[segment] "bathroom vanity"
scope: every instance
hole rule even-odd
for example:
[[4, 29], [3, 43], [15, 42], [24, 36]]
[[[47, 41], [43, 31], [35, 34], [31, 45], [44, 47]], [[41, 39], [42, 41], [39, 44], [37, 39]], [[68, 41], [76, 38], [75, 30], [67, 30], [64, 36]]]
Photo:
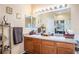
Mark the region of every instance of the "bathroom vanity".
[[75, 44], [76, 42], [72, 39], [66, 39], [63, 37], [49, 36], [33, 35], [25, 35], [24, 38], [24, 50], [29, 53], [34, 54], [74, 54], [75, 52]]

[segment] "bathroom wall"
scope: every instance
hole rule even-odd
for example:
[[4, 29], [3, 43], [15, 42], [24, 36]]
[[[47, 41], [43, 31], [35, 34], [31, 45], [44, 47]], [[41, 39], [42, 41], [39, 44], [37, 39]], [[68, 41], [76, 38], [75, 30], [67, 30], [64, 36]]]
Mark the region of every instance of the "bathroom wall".
[[79, 34], [79, 26], [78, 28], [79, 22], [79, 4], [73, 4], [75, 5], [71, 5], [71, 18], [72, 30], [76, 33], [74, 34]]
[[73, 31], [75, 34], [75, 40], [78, 40], [79, 42], [79, 4], [73, 4], [75, 5], [71, 5], [71, 27]]
[[[1, 3], [0, 8], [0, 22], [2, 20], [4, 15], [6, 16], [6, 19], [8, 23], [11, 23], [11, 26], [14, 27], [23, 27], [24, 29], [24, 33], [29, 31], [26, 29], [25, 28], [25, 21], [24, 23], [25, 19], [25, 16], [29, 16], [31, 13], [31, 8], [29, 4], [25, 5], [23, 4], [24, 5], [20, 4], [13, 4], [15, 5], [11, 4], [10, 5], [8, 4], [4, 4], [2, 5]], [[22, 43], [15, 45], [12, 44], [12, 51], [13, 55], [15, 53], [20, 53], [24, 52], [24, 48], [23, 44], [24, 46], [23, 41]], [[11, 14], [7, 14], [6, 11], [6, 7], [11, 7], [13, 9], [13, 13]], [[16, 13], [19, 13], [21, 17], [19, 18], [21, 19], [17, 19], [16, 17]], [[5, 30], [6, 32], [5, 31], [6, 35], [8, 33], [6, 29]], [[13, 40], [12, 41], [13, 43]]]

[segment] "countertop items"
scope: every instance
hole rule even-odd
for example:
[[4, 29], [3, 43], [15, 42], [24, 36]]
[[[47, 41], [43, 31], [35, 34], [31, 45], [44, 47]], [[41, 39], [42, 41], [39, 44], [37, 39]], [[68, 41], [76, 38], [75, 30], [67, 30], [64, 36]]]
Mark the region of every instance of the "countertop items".
[[74, 36], [76, 35], [72, 34], [64, 34], [64, 37], [67, 38], [74, 39]]
[[62, 36], [47, 36], [35, 35], [23, 35], [26, 37], [36, 38], [40, 39], [44, 40], [42, 39], [47, 40], [56, 41], [61, 42], [74, 43], [74, 44], [78, 43], [74, 40], [76, 39], [69, 39]]

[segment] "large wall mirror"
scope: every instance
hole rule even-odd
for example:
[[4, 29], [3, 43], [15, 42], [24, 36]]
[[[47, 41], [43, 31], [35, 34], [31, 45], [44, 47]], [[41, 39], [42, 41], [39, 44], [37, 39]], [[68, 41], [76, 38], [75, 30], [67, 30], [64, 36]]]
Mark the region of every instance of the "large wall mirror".
[[66, 9], [65, 9], [57, 11], [49, 12], [41, 14], [36, 17], [36, 26], [38, 27], [42, 25], [43, 23], [46, 28], [46, 32], [50, 33], [59, 34], [63, 34], [67, 31], [71, 29], [71, 12], [70, 8]]

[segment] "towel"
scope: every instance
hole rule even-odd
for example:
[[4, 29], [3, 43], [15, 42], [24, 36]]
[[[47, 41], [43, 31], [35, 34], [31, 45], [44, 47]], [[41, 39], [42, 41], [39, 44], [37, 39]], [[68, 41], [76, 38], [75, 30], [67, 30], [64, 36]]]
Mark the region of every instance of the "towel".
[[13, 36], [14, 44], [18, 44], [22, 42], [23, 40], [23, 28], [21, 27], [13, 27]]

